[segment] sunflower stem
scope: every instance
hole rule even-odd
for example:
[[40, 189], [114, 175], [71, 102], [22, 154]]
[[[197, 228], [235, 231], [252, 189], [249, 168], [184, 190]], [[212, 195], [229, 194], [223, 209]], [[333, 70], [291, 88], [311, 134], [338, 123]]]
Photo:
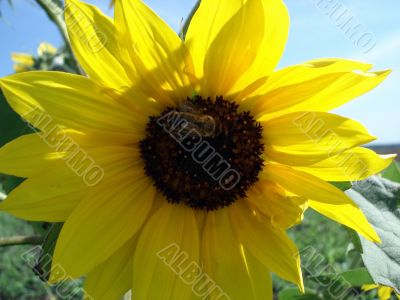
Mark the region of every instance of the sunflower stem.
[[69, 40], [68, 36], [67, 29], [64, 19], [64, 13], [61, 1], [57, 0], [35, 0], [40, 7], [45, 11], [48, 16], [55, 24], [59, 30], [63, 38], [66, 45], [69, 46]]
[[33, 236], [16, 236], [0, 238], [0, 247], [12, 246], [19, 245], [38, 245], [42, 243], [43, 239], [41, 236], [35, 235]]
[[181, 31], [180, 36], [182, 40], [185, 40], [188, 29], [191, 21], [193, 17], [200, 5], [201, 0], [198, 0], [197, 2], [192, 9], [185, 21], [182, 27]]
[[66, 66], [64, 66], [66, 72], [70, 72], [71, 73], [84, 75], [84, 72], [81, 70], [72, 50], [70, 43], [67, 27], [64, 16], [64, 9], [63, 4], [61, 0], [35, 0], [38, 5], [44, 10], [51, 21], [55, 24], [59, 31], [65, 43], [66, 51], [70, 54], [73, 59], [73, 64], [74, 69], [70, 69]]

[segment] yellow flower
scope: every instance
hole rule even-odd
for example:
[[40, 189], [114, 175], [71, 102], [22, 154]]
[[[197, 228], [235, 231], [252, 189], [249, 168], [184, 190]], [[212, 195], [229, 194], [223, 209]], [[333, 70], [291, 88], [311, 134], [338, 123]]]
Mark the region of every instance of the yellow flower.
[[386, 286], [384, 286], [373, 284], [369, 284], [371, 285], [366, 285], [362, 286], [362, 289], [365, 291], [369, 291], [374, 289], [378, 289], [378, 296], [380, 300], [387, 300], [391, 298], [392, 293], [393, 293], [398, 297], [396, 298], [400, 299], [400, 295], [399, 295], [396, 293], [395, 293], [394, 289]]
[[52, 44], [44, 42], [43, 42], [39, 45], [38, 50], [38, 54], [39, 56], [43, 56], [44, 54], [48, 54], [52, 55], [56, 54], [57, 50]]
[[29, 54], [23, 53], [12, 53], [11, 56], [12, 61], [15, 63], [13, 67], [15, 72], [22, 72], [30, 70], [33, 66], [35, 62], [33, 56]]
[[[35, 59], [32, 54], [20, 53], [12, 53], [11, 57], [14, 63], [15, 63], [13, 67], [16, 73], [17, 72], [18, 73], [32, 70], [35, 64]], [[42, 42], [39, 46], [37, 51], [39, 56], [44, 56], [42, 55], [47, 54], [54, 55], [57, 51], [57, 49], [52, 45], [48, 43], [44, 42]]]
[[370, 72], [371, 65], [342, 59], [320, 59], [274, 71], [283, 52], [288, 35], [290, 17], [282, 0], [203, 0], [192, 20], [184, 41], [140, 0], [120, 0], [115, 3], [115, 19], [111, 20], [94, 7], [76, 0], [67, 0], [65, 16], [74, 53], [88, 77], [55, 72], [30, 72], [1, 78], [1, 86], [10, 106], [42, 133], [20, 137], [0, 150], [0, 172], [28, 178], [0, 205], [0, 209], [25, 219], [65, 223], [55, 249], [51, 281], [87, 275], [86, 292], [95, 299], [118, 299], [131, 287], [136, 299], [197, 299], [208, 296], [213, 299], [272, 299], [271, 272], [303, 288], [298, 249], [286, 234], [286, 229], [301, 221], [304, 210], [309, 207], [334, 220], [356, 230], [370, 240], [379, 242], [379, 238], [359, 208], [341, 191], [325, 181], [350, 181], [363, 179], [386, 168], [393, 159], [392, 155], [384, 157], [359, 146], [375, 139], [360, 123], [327, 112], [378, 86], [387, 76], [389, 71]]

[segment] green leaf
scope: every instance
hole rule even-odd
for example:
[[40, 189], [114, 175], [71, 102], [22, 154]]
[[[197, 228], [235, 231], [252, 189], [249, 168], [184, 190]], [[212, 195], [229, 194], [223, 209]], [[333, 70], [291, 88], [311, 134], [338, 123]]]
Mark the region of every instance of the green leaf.
[[16, 138], [22, 135], [27, 134], [32, 132], [32, 130], [27, 123], [23, 121], [19, 115], [14, 112], [7, 102], [2, 92], [0, 90], [0, 147], [11, 141]]
[[355, 287], [359, 287], [365, 284], [374, 284], [374, 280], [373, 279], [366, 268], [361, 268], [357, 269], [351, 270], [341, 273], [340, 276], [344, 281], [349, 283], [351, 286]]
[[377, 176], [374, 176], [355, 185], [347, 193], [360, 207], [370, 222], [377, 232], [382, 241], [381, 244], [372, 243], [360, 236], [363, 249], [362, 259], [373, 279], [377, 283], [395, 288], [399, 293], [400, 281], [400, 208], [397, 206], [400, 198], [400, 184], [388, 180]]
[[359, 269], [355, 269], [341, 273], [332, 273], [322, 274], [317, 276], [309, 277], [308, 280], [311, 280], [317, 283], [319, 287], [324, 287], [319, 291], [322, 292], [322, 299], [326, 300], [347, 299], [349, 298], [343, 298], [344, 295], [349, 295], [354, 287], [360, 287], [364, 284], [373, 284], [374, 282], [366, 268], [359, 268]]
[[374, 284], [374, 281], [366, 268], [359, 268], [347, 271], [341, 273], [327, 273], [316, 276], [307, 277], [308, 279], [316, 282], [323, 286], [335, 286], [340, 288], [345, 291], [352, 287], [359, 287], [365, 284]]
[[8, 175], [2, 175], [4, 176], [2, 180], [2, 185], [5, 193], [8, 194], [19, 185], [24, 181], [24, 180], [25, 179], [14, 176]]
[[281, 300], [316, 300], [320, 299], [316, 293], [309, 291], [308, 291], [304, 294], [301, 293], [298, 288], [289, 288], [282, 291], [278, 294], [278, 299]]
[[351, 249], [356, 251], [359, 253], [363, 253], [363, 250], [361, 241], [359, 236], [356, 231], [347, 227], [344, 227], [348, 233], [352, 243], [354, 247], [354, 249]]
[[330, 184], [334, 185], [334, 186], [343, 191], [345, 191], [351, 189], [352, 185], [351, 182], [330, 182]]
[[42, 248], [38, 262], [35, 267], [35, 271], [40, 278], [45, 281], [48, 281], [51, 269], [52, 259], [54, 252], [57, 240], [63, 226], [63, 223], [54, 223], [49, 230], [47, 235], [43, 243]]
[[[0, 147], [23, 135], [28, 134], [34, 132], [28, 125], [19, 115], [15, 113], [9, 105], [4, 96], [0, 90]], [[7, 195], [24, 180], [15, 176], [1, 175], [0, 178], [3, 190]]]
[[392, 181], [400, 183], [400, 165], [398, 162], [394, 161], [386, 170], [382, 172], [382, 176], [387, 179]]

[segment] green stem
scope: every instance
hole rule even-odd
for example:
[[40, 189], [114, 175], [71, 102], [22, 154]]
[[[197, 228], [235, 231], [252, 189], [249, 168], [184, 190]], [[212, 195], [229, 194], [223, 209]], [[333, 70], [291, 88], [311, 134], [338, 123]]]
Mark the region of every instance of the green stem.
[[184, 40], [185, 40], [188, 29], [191, 21], [193, 17], [200, 5], [201, 0], [198, 0], [194, 7], [192, 9], [190, 13], [186, 19], [181, 31], [180, 35], [183, 41]]
[[68, 36], [67, 26], [65, 22], [64, 15], [64, 10], [62, 2], [59, 0], [35, 0], [38, 5], [44, 10], [50, 19], [56, 26], [61, 34], [64, 41], [66, 47], [66, 51], [70, 54], [73, 60], [72, 64], [73, 69], [65, 71], [78, 74], [82, 74], [79, 68], [78, 63], [74, 55], [70, 45], [69, 34]]
[[62, 4], [59, 0], [35, 0], [39, 6], [43, 9], [51, 20], [55, 23], [61, 34], [63, 38], [66, 45], [69, 46], [69, 40], [68, 36], [67, 29], [64, 19], [64, 13], [63, 9]]
[[0, 247], [10, 246], [21, 245], [38, 245], [42, 243], [43, 239], [41, 236], [35, 236], [37, 235], [33, 236], [16, 236], [0, 238]]
[[7, 195], [1, 192], [0, 193], [0, 201], [2, 201], [6, 199]]

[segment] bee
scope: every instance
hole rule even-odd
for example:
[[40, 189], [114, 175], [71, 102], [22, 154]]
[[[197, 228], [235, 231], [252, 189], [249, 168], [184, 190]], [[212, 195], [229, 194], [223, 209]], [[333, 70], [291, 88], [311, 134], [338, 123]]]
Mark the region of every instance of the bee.
[[203, 137], [213, 137], [215, 133], [216, 125], [215, 119], [212, 116], [204, 114], [198, 109], [189, 101], [185, 101], [180, 103], [177, 109], [174, 113], [178, 117], [185, 120], [189, 124], [185, 128], [181, 128], [181, 133], [186, 134], [190, 132], [196, 132]]

